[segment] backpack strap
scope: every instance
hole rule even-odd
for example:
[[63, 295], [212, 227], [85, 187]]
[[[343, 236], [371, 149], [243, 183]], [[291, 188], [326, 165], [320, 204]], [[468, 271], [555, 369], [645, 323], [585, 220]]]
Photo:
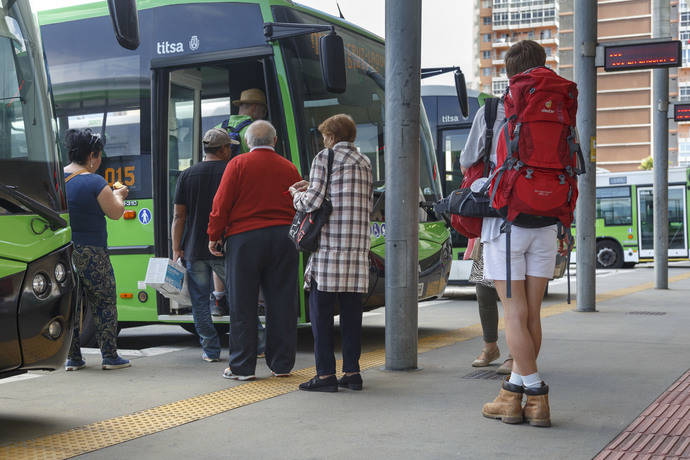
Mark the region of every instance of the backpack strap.
[[236, 126], [230, 128], [230, 131], [234, 133], [238, 133], [245, 127], [252, 123], [253, 121], [252, 119], [248, 119], [243, 121]]
[[484, 138], [485, 136], [484, 147], [482, 155], [484, 163], [484, 168], [483, 177], [487, 177], [489, 172], [490, 157], [493, 140], [493, 130], [497, 114], [498, 104], [500, 100], [497, 98], [486, 98], [484, 104], [485, 109], [484, 114], [484, 119], [486, 124]]
[[222, 129], [227, 130], [228, 130], [229, 124], [229, 119], [227, 119], [223, 121], [221, 125]]
[[83, 168], [81, 169], [76, 171], [71, 174], [66, 178], [65, 179], [65, 183], [67, 183], [72, 179], [78, 175], [84, 172], [85, 172], [89, 171], [85, 168]]

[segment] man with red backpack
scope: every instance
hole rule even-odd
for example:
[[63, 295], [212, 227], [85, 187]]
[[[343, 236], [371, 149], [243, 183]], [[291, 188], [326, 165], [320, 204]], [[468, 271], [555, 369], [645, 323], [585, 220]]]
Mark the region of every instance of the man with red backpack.
[[[544, 49], [534, 41], [524, 40], [513, 45], [505, 55], [506, 70], [510, 81], [504, 100], [507, 121], [497, 142], [497, 165], [490, 182], [491, 206], [503, 216], [501, 225], [482, 229], [482, 242], [484, 246], [484, 277], [493, 280], [504, 307], [507, 342], [514, 361], [510, 378], [505, 380], [497, 398], [484, 406], [482, 412], [485, 417], [500, 419], [506, 423], [520, 423], [524, 420], [535, 426], [550, 426], [549, 388], [540, 378], [536, 362], [541, 346], [540, 309], [547, 281], [553, 276], [559, 244], [559, 228], [569, 228], [572, 222], [577, 190], [577, 176], [583, 163], [575, 129], [575, 119], [577, 108], [577, 89], [574, 83], [562, 78], [544, 66], [546, 58]], [[526, 405], [522, 406], [523, 395], [527, 396]]]

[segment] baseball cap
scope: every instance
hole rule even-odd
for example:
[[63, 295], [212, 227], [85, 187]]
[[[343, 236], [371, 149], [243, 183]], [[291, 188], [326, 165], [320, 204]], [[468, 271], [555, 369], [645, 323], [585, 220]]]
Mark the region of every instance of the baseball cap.
[[231, 138], [228, 133], [224, 130], [220, 128], [211, 128], [205, 133], [202, 141], [204, 146], [213, 148], [217, 147], [221, 147], [225, 145], [232, 144], [240, 144], [240, 142]]

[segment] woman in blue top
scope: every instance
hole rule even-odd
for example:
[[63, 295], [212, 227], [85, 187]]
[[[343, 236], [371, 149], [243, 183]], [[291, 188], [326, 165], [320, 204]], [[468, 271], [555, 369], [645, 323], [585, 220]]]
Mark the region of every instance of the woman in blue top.
[[[69, 129], [65, 136], [65, 143], [71, 163], [64, 168], [71, 229], [74, 248], [73, 259], [86, 300], [91, 310], [96, 328], [96, 335], [101, 351], [103, 369], [117, 369], [131, 366], [129, 361], [118, 356], [116, 343], [117, 327], [116, 291], [114, 274], [107, 250], [107, 233], [105, 216], [115, 220], [119, 219], [124, 213], [124, 201], [129, 191], [125, 186], [112, 190], [104, 178], [95, 173], [101, 165], [101, 159], [104, 143], [100, 136], [92, 134], [89, 129], [81, 130]], [[79, 339], [79, 314], [75, 314], [75, 330], [65, 367], [68, 372], [84, 368], [86, 364], [81, 355]]]

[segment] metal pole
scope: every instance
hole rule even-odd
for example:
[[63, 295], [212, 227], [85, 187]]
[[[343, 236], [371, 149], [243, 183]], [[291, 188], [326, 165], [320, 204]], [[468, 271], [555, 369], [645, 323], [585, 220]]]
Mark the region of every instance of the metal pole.
[[385, 95], [385, 181], [386, 254], [385, 261], [385, 327], [386, 369], [391, 370], [415, 369], [417, 365], [418, 323], [417, 289], [418, 277], [418, 240], [420, 117], [421, 29], [421, 0], [386, 0]]
[[[668, 79], [668, 69], [654, 69], [653, 74], [653, 98], [654, 102], [653, 113], [653, 167], [654, 173], [653, 206], [654, 255], [655, 289], [668, 289], [668, 120], [667, 116], [669, 84]], [[653, 0], [653, 38], [670, 37], [670, 0]]]
[[576, 283], [576, 297], [577, 311], [586, 312], [596, 311], [595, 305], [596, 291], [596, 232], [595, 228], [596, 216], [596, 94], [597, 86], [595, 60], [597, 37], [597, 2], [589, 0], [576, 0], [574, 12], [575, 26], [574, 36], [575, 60], [575, 79], [579, 90], [578, 101], [577, 124], [585, 163], [586, 173], [578, 177], [578, 187], [579, 195], [576, 208]]

